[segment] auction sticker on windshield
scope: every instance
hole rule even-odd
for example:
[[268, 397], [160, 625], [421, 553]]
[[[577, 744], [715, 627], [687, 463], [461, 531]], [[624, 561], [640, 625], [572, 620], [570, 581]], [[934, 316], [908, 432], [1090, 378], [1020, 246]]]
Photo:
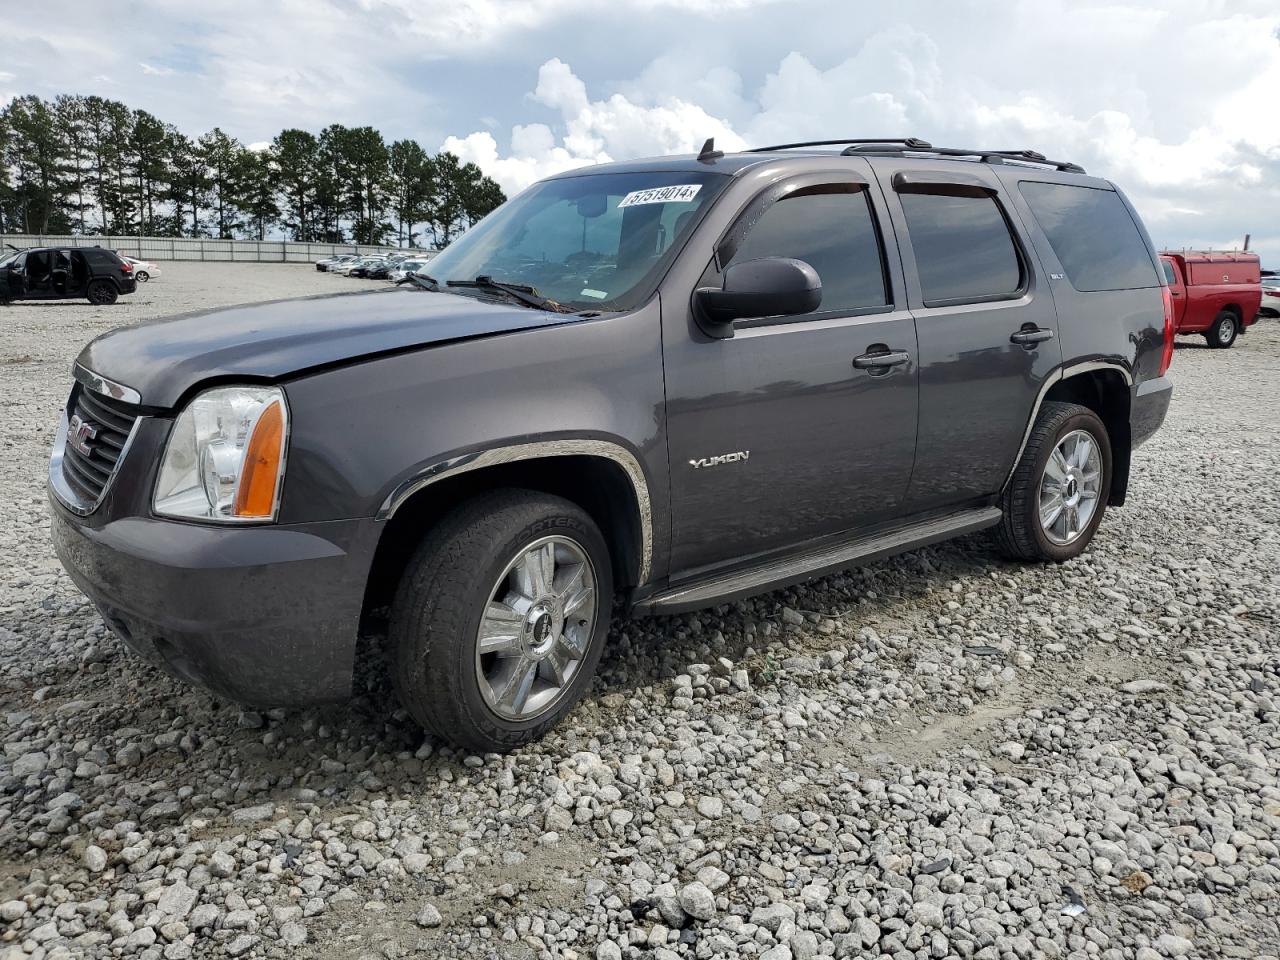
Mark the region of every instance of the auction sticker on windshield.
[[676, 185], [633, 191], [624, 196], [618, 205], [619, 208], [656, 203], [679, 202], [689, 202], [693, 200], [701, 189], [701, 184], [688, 184], [684, 185]]

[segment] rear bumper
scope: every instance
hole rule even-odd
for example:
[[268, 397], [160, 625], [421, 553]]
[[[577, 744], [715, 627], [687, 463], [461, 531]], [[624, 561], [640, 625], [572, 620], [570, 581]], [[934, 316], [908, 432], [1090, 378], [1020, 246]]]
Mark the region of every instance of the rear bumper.
[[1173, 393], [1173, 386], [1168, 377], [1159, 377], [1139, 383], [1132, 402], [1130, 422], [1132, 447], [1136, 448], [1157, 431], [1164, 422]]
[[137, 517], [114, 520], [94, 529], [73, 516], [52, 496], [52, 537], [58, 557], [79, 588], [95, 603], [109, 625], [135, 652], [179, 678], [244, 704], [264, 707], [320, 703], [345, 699], [350, 693], [357, 634], [367, 577], [380, 526], [375, 520], [360, 520], [296, 525], [223, 528]]

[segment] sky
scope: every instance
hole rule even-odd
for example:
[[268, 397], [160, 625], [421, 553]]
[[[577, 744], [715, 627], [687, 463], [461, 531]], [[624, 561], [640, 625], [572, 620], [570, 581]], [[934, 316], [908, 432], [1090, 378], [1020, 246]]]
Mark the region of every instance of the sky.
[[0, 104], [16, 94], [98, 93], [143, 108], [194, 136], [216, 125], [246, 143], [261, 143], [289, 125], [318, 130], [328, 123], [375, 126], [389, 139], [412, 137], [431, 150], [447, 148], [477, 163], [510, 193], [551, 172], [597, 162], [695, 150], [710, 135], [721, 148], [836, 137], [918, 136], [938, 145], [1003, 149], [1030, 148], [1116, 181], [1132, 198], [1158, 246], [1239, 248], [1247, 232], [1266, 264], [1280, 269], [1280, 4], [1273, 0], [1172, 0], [1131, 4], [1033, 0], [897, 0], [893, 3], [730, 0], [202, 0], [197, 4], [140, 0], [110, 13], [96, 0], [48, 0], [37, 15], [7, 17], [0, 35]]

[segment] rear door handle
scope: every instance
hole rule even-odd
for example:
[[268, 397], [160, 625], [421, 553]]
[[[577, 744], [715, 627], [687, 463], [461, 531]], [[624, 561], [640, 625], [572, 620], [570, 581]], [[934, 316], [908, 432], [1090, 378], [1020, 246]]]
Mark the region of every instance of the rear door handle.
[[1017, 331], [1010, 336], [1010, 341], [1015, 344], [1024, 345], [1031, 345], [1052, 339], [1055, 335], [1054, 330], [1039, 328], [1025, 328]]
[[868, 369], [887, 368], [900, 365], [908, 362], [910, 358], [908, 353], [899, 351], [883, 351], [860, 355], [853, 359], [853, 366], [858, 369]]

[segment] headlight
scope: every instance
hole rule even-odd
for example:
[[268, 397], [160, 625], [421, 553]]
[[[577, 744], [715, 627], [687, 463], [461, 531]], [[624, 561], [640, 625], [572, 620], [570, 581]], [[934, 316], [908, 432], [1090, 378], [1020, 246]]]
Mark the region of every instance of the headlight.
[[213, 388], [196, 396], [180, 414], [168, 439], [154, 496], [154, 511], [165, 516], [226, 522], [259, 522], [275, 520], [284, 469], [288, 430], [288, 413], [283, 392], [277, 388], [245, 386]]

